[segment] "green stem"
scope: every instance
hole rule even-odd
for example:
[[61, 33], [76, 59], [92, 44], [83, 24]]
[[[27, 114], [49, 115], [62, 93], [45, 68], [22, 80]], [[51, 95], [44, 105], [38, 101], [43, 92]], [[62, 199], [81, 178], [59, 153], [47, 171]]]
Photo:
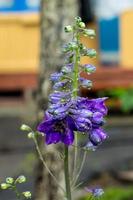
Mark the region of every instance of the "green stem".
[[[75, 98], [77, 97], [78, 87], [78, 77], [79, 69], [78, 71], [80, 57], [79, 50], [79, 49], [78, 47], [75, 51], [75, 55], [74, 66], [73, 83], [73, 97]], [[77, 147], [78, 143], [78, 137], [76, 132], [75, 135], [75, 141], [74, 146], [75, 144], [74, 153], [74, 164], [73, 177], [75, 176], [76, 170], [76, 164], [78, 151]], [[76, 36], [75, 35], [77, 46], [79, 45], [79, 35], [80, 34], [76, 33], [75, 32]]]
[[87, 152], [85, 152], [83, 156], [83, 157], [80, 168], [72, 184], [72, 186], [76, 186], [75, 185], [82, 171], [86, 158]]
[[15, 193], [18, 200], [21, 199], [22, 196], [19, 192], [16, 186], [13, 186], [12, 188]]
[[64, 148], [64, 157], [65, 155], [64, 160], [64, 166], [65, 180], [66, 192], [66, 196], [67, 200], [71, 200], [71, 192], [70, 183], [69, 168], [69, 155], [68, 148], [66, 145]]
[[[79, 50], [78, 47], [75, 51], [75, 55], [74, 66], [74, 70], [73, 85], [73, 97], [76, 98], [77, 97], [78, 83], [78, 73], [79, 59]], [[79, 35], [80, 34], [76, 33], [76, 40], [77, 46], [79, 43]]]

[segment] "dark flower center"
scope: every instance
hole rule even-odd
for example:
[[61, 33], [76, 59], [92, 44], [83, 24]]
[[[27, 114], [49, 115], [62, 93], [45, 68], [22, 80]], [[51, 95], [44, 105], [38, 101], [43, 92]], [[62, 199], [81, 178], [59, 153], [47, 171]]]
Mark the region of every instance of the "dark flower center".
[[61, 121], [57, 122], [56, 122], [54, 126], [54, 129], [56, 132], [60, 132], [61, 134], [65, 133], [65, 124]]

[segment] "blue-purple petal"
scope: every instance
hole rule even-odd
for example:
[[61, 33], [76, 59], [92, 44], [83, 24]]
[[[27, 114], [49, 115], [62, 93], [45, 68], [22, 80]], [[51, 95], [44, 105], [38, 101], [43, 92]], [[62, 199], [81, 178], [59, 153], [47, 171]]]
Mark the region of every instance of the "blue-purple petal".
[[54, 143], [55, 144], [59, 142], [60, 140], [60, 134], [57, 132], [52, 133], [52, 132], [48, 134], [46, 134], [46, 144], [48, 145]]
[[68, 146], [73, 144], [74, 138], [74, 132], [70, 129], [66, 129], [65, 133], [63, 134], [62, 135], [61, 139], [64, 144]]

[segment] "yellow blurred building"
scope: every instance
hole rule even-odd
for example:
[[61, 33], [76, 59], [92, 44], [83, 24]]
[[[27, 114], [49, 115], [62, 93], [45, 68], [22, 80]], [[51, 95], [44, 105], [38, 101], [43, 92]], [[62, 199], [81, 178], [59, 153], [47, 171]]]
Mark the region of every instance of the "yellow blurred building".
[[[1, 14], [0, 17], [0, 73], [6, 73], [10, 74], [15, 73], [37, 73], [38, 71], [39, 59], [40, 36], [39, 27], [39, 14], [37, 13], [35, 14]], [[82, 37], [81, 39], [86, 46], [92, 48], [98, 49], [96, 40], [92, 40], [85, 37], [84, 38]], [[86, 57], [82, 58], [82, 63], [87, 63], [89, 62], [97, 65], [97, 59], [90, 59]], [[90, 23], [89, 27], [92, 28], [96, 28], [96, 25]]]
[[38, 68], [39, 46], [39, 14], [35, 13], [37, 14], [1, 14], [0, 17], [0, 73], [6, 73], [10, 74], [15, 73], [36, 73], [38, 72]]

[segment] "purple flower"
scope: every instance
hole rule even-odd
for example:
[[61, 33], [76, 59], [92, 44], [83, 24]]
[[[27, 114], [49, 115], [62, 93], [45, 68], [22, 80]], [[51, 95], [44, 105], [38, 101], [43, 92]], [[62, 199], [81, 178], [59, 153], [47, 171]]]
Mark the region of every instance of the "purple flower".
[[[106, 98], [101, 98], [89, 100], [89, 99], [81, 97], [78, 97], [73, 104], [73, 109], [71, 109], [72, 114], [81, 116], [90, 120], [91, 120], [92, 124], [92, 127], [95, 128], [103, 125], [104, 119], [103, 119], [104, 117], [107, 113], [107, 109], [104, 103], [104, 100], [105, 102]], [[74, 112], [75, 109], [75, 114]]]
[[92, 129], [92, 130], [89, 135], [89, 138], [91, 142], [94, 146], [97, 146], [103, 142], [107, 137], [106, 133], [101, 129], [100, 128], [98, 129]]
[[81, 85], [82, 86], [88, 88], [92, 87], [92, 81], [89, 80], [84, 78], [80, 77], [80, 80], [79, 78]]
[[69, 109], [72, 103], [71, 102], [71, 101], [67, 103], [62, 104], [64, 103], [52, 104], [48, 110], [49, 113], [52, 114], [54, 119], [62, 119], [68, 115]]
[[96, 67], [90, 64], [86, 64], [82, 67], [84, 67], [85, 72], [90, 73], [92, 73], [96, 71]]
[[91, 104], [89, 105], [92, 110], [93, 108], [93, 112], [95, 109], [95, 112], [99, 112], [103, 114], [104, 115], [108, 114], [107, 113], [107, 107], [106, 107], [104, 102], [105, 102], [106, 99], [107, 101], [107, 97], [103, 97], [105, 98], [100, 98], [89, 100], [88, 104]]
[[85, 190], [90, 193], [95, 197], [99, 197], [103, 195], [104, 193], [103, 189], [99, 188], [87, 188], [86, 186]]
[[61, 120], [57, 119], [59, 120], [53, 119], [53, 117], [49, 114], [47, 113], [45, 117], [45, 118], [42, 123], [41, 122], [37, 128], [37, 130], [46, 134], [46, 144], [48, 144], [48, 145], [53, 143], [55, 144], [59, 142], [63, 142], [64, 144], [68, 146], [72, 144], [74, 140], [74, 134], [75, 126], [72, 118], [68, 116], [65, 118]]
[[[88, 136], [88, 140], [89, 140], [85, 148], [95, 150], [107, 137], [107, 136], [104, 131], [100, 128], [103, 124], [104, 120], [103, 118], [104, 116], [107, 112], [106, 106], [105, 106], [104, 102], [106, 98], [102, 98], [89, 100], [89, 99], [81, 97], [77, 97], [77, 99], [71, 99], [71, 93], [61, 92], [54, 92], [54, 93], [50, 95], [50, 104], [44, 121], [39, 125], [38, 130], [45, 133], [46, 135], [46, 143], [49, 144], [53, 143], [62, 142], [69, 145], [72, 144], [74, 137], [74, 131], [78, 131], [82, 133], [86, 133]], [[53, 141], [52, 139], [53, 136]]]
[[64, 102], [65, 102], [69, 101], [71, 97], [71, 93], [69, 92], [56, 92], [52, 93], [49, 97], [49, 102], [53, 104]]
[[99, 125], [103, 125], [104, 122], [103, 115], [101, 112], [94, 112], [92, 116], [92, 120], [94, 124], [95, 123]]
[[67, 65], [63, 66], [61, 70], [63, 74], [67, 74], [72, 72], [73, 68], [73, 64], [71, 63], [69, 64], [65, 64]]
[[92, 125], [90, 120], [86, 118], [80, 117], [80, 116], [76, 118], [73, 118], [76, 126], [77, 130], [81, 132], [87, 132], [91, 129]]
[[90, 132], [89, 136], [89, 140], [87, 144], [85, 145], [84, 149], [86, 150], [90, 150], [95, 151], [102, 142], [108, 137], [105, 132], [101, 129], [100, 128], [98, 129], [92, 129]]
[[89, 110], [93, 112], [93, 113], [95, 112], [99, 112], [103, 114], [104, 117], [107, 113], [107, 107], [105, 105], [105, 103], [104, 103], [107, 98], [108, 97], [93, 99], [89, 100], [88, 98], [79, 97], [78, 99], [77, 97], [77, 104], [79, 108], [84, 108]]
[[86, 132], [84, 133], [88, 134], [88, 140], [89, 140], [86, 146], [85, 145], [85, 149], [95, 150], [107, 137], [106, 133], [100, 128], [103, 125], [104, 121], [104, 117], [107, 112], [107, 109], [104, 103], [104, 102], [106, 98], [101, 98], [89, 100], [89, 99], [81, 97], [79, 97], [75, 100], [75, 104], [73, 104], [73, 109], [70, 109], [71, 113], [71, 115], [73, 118], [75, 122], [75, 124], [77, 128], [80, 132]]
[[63, 74], [62, 73], [58, 73], [56, 72], [52, 74], [51, 73], [50, 79], [51, 81], [56, 82], [60, 80]]
[[92, 117], [93, 113], [90, 111], [86, 109], [82, 109], [80, 110], [79, 108], [79, 110], [71, 108], [69, 111], [72, 115], [79, 116], [80, 115], [82, 117]]
[[53, 88], [54, 90], [63, 89], [64, 87], [68, 87], [70, 85], [70, 81], [66, 80], [64, 80], [59, 82], [58, 82], [54, 84]]

